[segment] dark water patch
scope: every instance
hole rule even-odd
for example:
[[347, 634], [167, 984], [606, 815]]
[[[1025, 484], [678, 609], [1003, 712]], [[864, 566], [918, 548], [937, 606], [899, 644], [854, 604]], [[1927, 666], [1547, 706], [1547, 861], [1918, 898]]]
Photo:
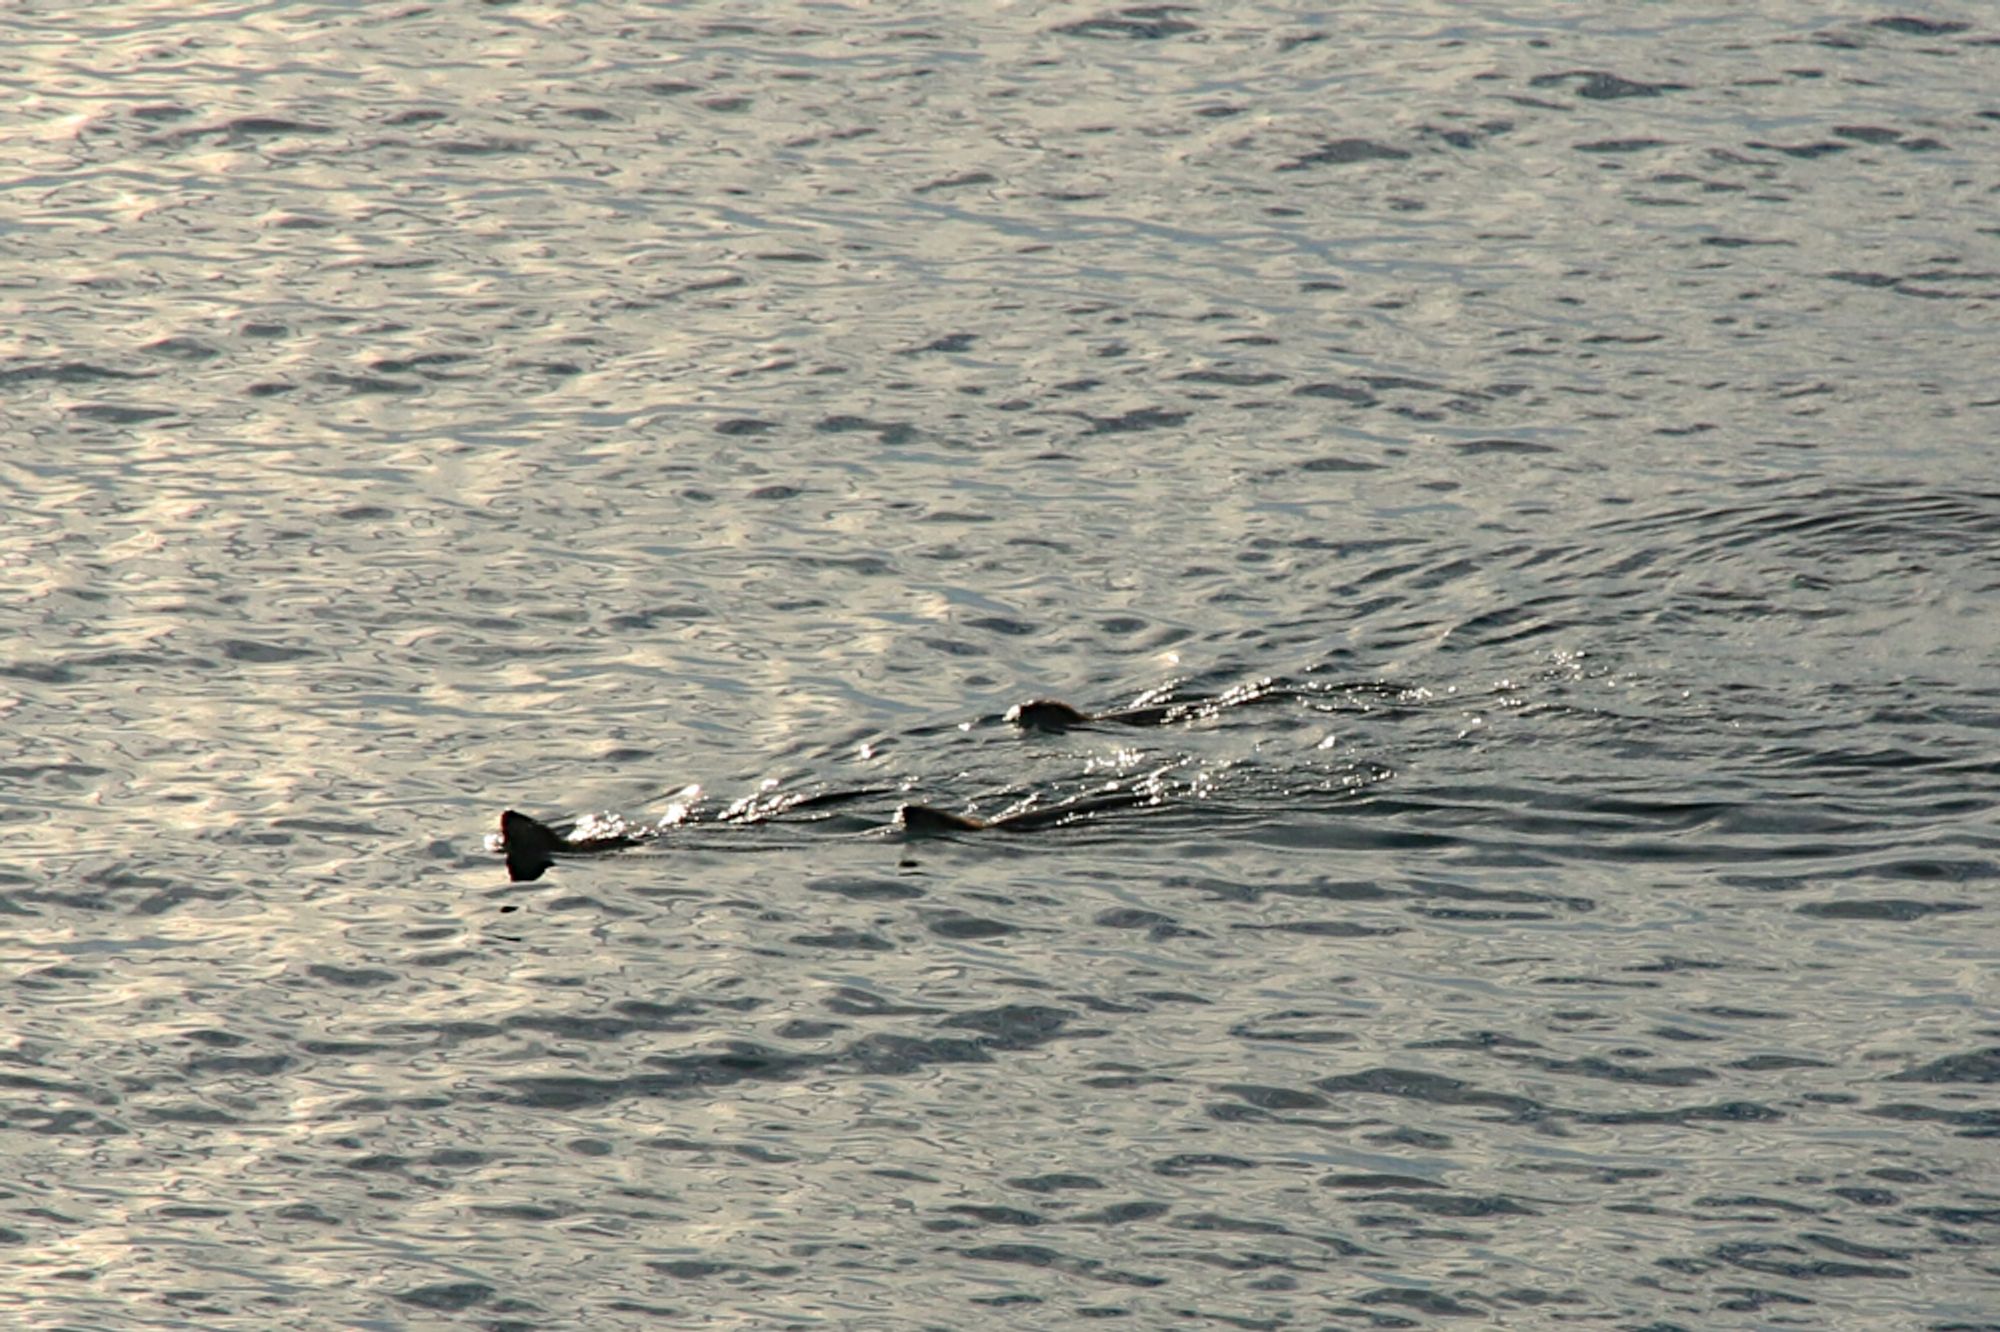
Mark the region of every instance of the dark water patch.
[[491, 135], [480, 137], [469, 137], [428, 141], [427, 146], [450, 157], [476, 159], [492, 157], [504, 157], [532, 153], [537, 146], [533, 140], [516, 136]]
[[476, 1281], [431, 1284], [395, 1294], [394, 1298], [399, 1302], [414, 1307], [440, 1313], [456, 1313], [488, 1303], [497, 1293], [496, 1287]]
[[1083, 414], [1083, 418], [1091, 423], [1088, 434], [1097, 435], [1133, 433], [1175, 428], [1183, 424], [1193, 415], [1188, 412], [1148, 407], [1134, 409], [1114, 417], [1105, 417]]
[[162, 1124], [183, 1124], [219, 1127], [240, 1125], [245, 1122], [242, 1117], [217, 1108], [195, 1104], [155, 1107], [144, 1112], [143, 1119]]
[[442, 373], [442, 369], [462, 364], [475, 358], [464, 353], [432, 352], [403, 357], [383, 357], [370, 362], [368, 367], [379, 375], [400, 375], [414, 372], [431, 378], [448, 379], [454, 377]]
[[910, 349], [904, 354], [911, 355], [930, 353], [961, 354], [969, 351], [978, 339], [978, 334], [962, 332], [938, 337], [922, 347]]
[[37, 661], [15, 661], [0, 664], [0, 678], [10, 678], [50, 684], [70, 683], [76, 677], [70, 665], [55, 662]]
[[1574, 146], [1575, 151], [1584, 153], [1621, 155], [1649, 151], [1653, 149], [1672, 146], [1669, 141], [1650, 137], [1621, 137], [1580, 142]]
[[1895, 1082], [1970, 1083], [2000, 1083], [2000, 1045], [1964, 1054], [1945, 1057], [1928, 1064], [1886, 1077], [1884, 1081]]
[[230, 120], [220, 127], [220, 132], [231, 138], [250, 138], [324, 134], [333, 132], [333, 126], [272, 116], [247, 116]]
[[[107, 769], [86, 763], [60, 762], [38, 764], [0, 765], [0, 777], [13, 786], [48, 785], [60, 789], [75, 789], [80, 785], [106, 775]], [[12, 677], [52, 683], [65, 682], [74, 677], [67, 669], [34, 667], [22, 668], [0, 667], [0, 678]]]
[[[1870, 1264], [1861, 1264], [1811, 1258], [1809, 1249], [1795, 1245], [1746, 1241], [1717, 1246], [1708, 1252], [1706, 1262], [1797, 1280], [1838, 1280], [1860, 1278], [1883, 1279], [1907, 1279], [1915, 1274], [1904, 1268]], [[1702, 1259], [1675, 1268], [1681, 1271], [1698, 1270]]]
[[77, 360], [51, 360], [12, 364], [0, 369], [0, 387], [26, 383], [43, 382], [62, 384], [86, 384], [110, 381], [129, 381], [154, 377], [159, 371], [129, 371]]
[[1595, 1057], [1565, 1060], [1506, 1053], [1502, 1057], [1528, 1064], [1549, 1073], [1637, 1085], [1663, 1087], [1684, 1087], [1714, 1080], [1717, 1075], [1708, 1069], [1697, 1066], [1646, 1068]]
[[609, 616], [605, 622], [608, 627], [620, 630], [646, 631], [665, 626], [710, 618], [715, 612], [705, 606], [689, 603], [677, 603], [651, 607], [641, 610], [623, 612]]
[[1307, 1046], [1350, 1043], [1356, 1039], [1353, 1019], [1303, 1010], [1286, 1010], [1249, 1018], [1232, 1025], [1228, 1034], [1235, 1039], [1277, 1042]]
[[1279, 923], [1235, 923], [1231, 929], [1247, 932], [1273, 932], [1325, 938], [1347, 939], [1380, 937], [1402, 933], [1401, 927], [1379, 927], [1362, 925], [1354, 922], [1329, 920], [1311, 920]]
[[420, 394], [425, 390], [421, 384], [391, 379], [376, 375], [357, 375], [334, 372], [323, 372], [315, 377], [315, 382], [342, 389], [359, 396], [392, 396]]
[[288, 647], [280, 644], [241, 639], [228, 639], [219, 644], [224, 657], [232, 661], [250, 664], [277, 664], [310, 658], [321, 654], [312, 649]]
[[142, 350], [156, 356], [183, 362], [198, 363], [212, 360], [221, 354], [218, 348], [194, 338], [185, 336], [171, 336], [145, 345]]
[[376, 825], [345, 820], [311, 816], [292, 816], [272, 820], [271, 826], [280, 829], [320, 834], [339, 839], [381, 838], [388, 835], [387, 830]]
[[825, 879], [809, 880], [805, 885], [809, 890], [834, 893], [853, 900], [870, 901], [890, 901], [907, 900], [924, 896], [927, 890], [915, 884], [904, 880], [834, 877]]
[[1227, 1084], [1216, 1088], [1218, 1092], [1237, 1097], [1247, 1104], [1262, 1109], [1278, 1111], [1322, 1108], [1329, 1104], [1326, 1098], [1317, 1094], [1292, 1088], [1239, 1084]]
[[[1559, 895], [1524, 889], [1482, 890], [1465, 885], [1441, 882], [1413, 886], [1416, 893], [1426, 898], [1487, 903], [1513, 903], [1528, 906], [1556, 907], [1568, 913], [1581, 914], [1595, 911], [1598, 903], [1586, 898]], [[1551, 913], [1540, 911], [1506, 914], [1498, 918], [1523, 919], [1547, 919]], [[1455, 909], [1428, 905], [1417, 908], [1427, 914], [1448, 914]]]
[[1783, 144], [1753, 140], [1746, 143], [1746, 147], [1753, 150], [1776, 152], [1792, 158], [1810, 160], [1851, 151], [1852, 144], [1831, 140], [1823, 140], [1799, 144]]
[[948, 910], [930, 915], [925, 922], [926, 929], [939, 937], [957, 940], [980, 940], [1002, 938], [1021, 932], [1019, 926], [1006, 922], [957, 910]]
[[400, 979], [399, 973], [379, 968], [348, 968], [325, 964], [313, 964], [306, 967], [306, 974], [327, 985], [341, 989], [366, 989], [392, 983]]
[[976, 1228], [976, 1225], [997, 1225], [1026, 1228], [1042, 1225], [1047, 1220], [1041, 1214], [1026, 1209], [992, 1205], [966, 1204], [955, 1204], [942, 1209], [947, 1216], [968, 1218], [964, 1221], [932, 1222], [925, 1227], [935, 1233], [944, 1233], [953, 1230]]
[[1075, 1214], [1065, 1218], [1068, 1224], [1091, 1226], [1117, 1226], [1158, 1219], [1172, 1211], [1168, 1204], [1152, 1201], [1131, 1201]]
[[1784, 1011], [1747, 1008], [1729, 1005], [1702, 1005], [1693, 1007], [1689, 1011], [1708, 1017], [1728, 1021], [1772, 1021], [1783, 1022], [1793, 1020], [1797, 1015]]
[[1423, 1189], [1441, 1189], [1445, 1187], [1442, 1183], [1415, 1176], [1381, 1173], [1350, 1174], [1326, 1176], [1319, 1181], [1320, 1187], [1335, 1189], [1375, 1190], [1390, 1189], [1402, 1190]]
[[1176, 5], [1157, 5], [1120, 9], [1114, 16], [1102, 16], [1055, 26], [1051, 31], [1061, 35], [1091, 38], [1154, 41], [1181, 36], [1200, 30], [1196, 24], [1172, 15], [1196, 12], [1191, 7]]
[[1487, 454], [1540, 455], [1560, 453], [1561, 449], [1524, 440], [1493, 438], [1456, 442], [1450, 444], [1454, 451], [1467, 456], [1475, 456]]
[[1214, 1153], [1180, 1153], [1157, 1160], [1150, 1167], [1154, 1174], [1172, 1178], [1207, 1176], [1259, 1169], [1258, 1163], [1244, 1158]]
[[[1130, 1272], [1107, 1266], [1102, 1260], [1070, 1256], [1045, 1246], [1012, 1243], [983, 1246], [960, 1250], [961, 1255], [971, 1260], [1013, 1264], [1050, 1269], [1102, 1283], [1126, 1287], [1149, 1288], [1167, 1284], [1164, 1278]], [[1079, 1316], [1089, 1316], [1081, 1310]]]
[[1885, 127], [1855, 125], [1835, 126], [1832, 132], [1839, 137], [1876, 145], [1894, 143], [1904, 137], [1903, 131]]
[[1373, 161], [1407, 161], [1414, 155], [1409, 151], [1359, 137], [1323, 141], [1317, 148], [1275, 168], [1279, 172], [1301, 171], [1316, 166], [1349, 164]]
[[1869, 19], [1868, 26], [1900, 35], [1919, 36], [1944, 36], [1969, 31], [1972, 24], [1958, 20], [1942, 20], [1900, 15]]
[[884, 422], [853, 415], [835, 415], [823, 418], [815, 424], [814, 429], [822, 433], [844, 433], [857, 432], [874, 434], [878, 441], [885, 445], [902, 445], [916, 438], [917, 430], [908, 423]]
[[1150, 942], [1161, 942], [1177, 938], [1208, 938], [1207, 932], [1181, 925], [1175, 918], [1158, 912], [1135, 908], [1112, 908], [1099, 913], [1091, 923], [1103, 928], [1121, 930], [1144, 930]]
[[970, 1028], [983, 1033], [986, 1043], [995, 1049], [1016, 1050], [1030, 1049], [1062, 1036], [1088, 1034], [1066, 1032], [1066, 1026], [1077, 1014], [1068, 1010], [1036, 1005], [1008, 1005], [999, 1008], [957, 1015], [938, 1024], [947, 1028]]
[[290, 1069], [296, 1061], [293, 1056], [281, 1052], [261, 1055], [204, 1055], [189, 1059], [183, 1067], [189, 1078], [199, 1076], [268, 1078]]
[[[1437, 1317], [1480, 1317], [1489, 1312], [1478, 1304], [1466, 1303], [1436, 1290], [1412, 1287], [1379, 1286], [1352, 1296], [1354, 1302], [1361, 1307], [1356, 1313], [1378, 1326], [1385, 1322], [1385, 1315], [1372, 1312], [1386, 1306], [1406, 1308], [1416, 1313]], [[1397, 1315], [1387, 1315], [1388, 1326], [1413, 1326]]]
[[128, 1137], [132, 1131], [116, 1121], [89, 1111], [77, 1109], [54, 1109], [22, 1106], [18, 1107], [0, 1107], [0, 1127], [53, 1138], [105, 1139]]
[[1523, 1049], [1540, 1049], [1540, 1043], [1499, 1032], [1482, 1030], [1470, 1032], [1460, 1036], [1442, 1037], [1408, 1043], [1407, 1048], [1414, 1050], [1438, 1049], [1487, 1050], [1508, 1048]]
[[68, 413], [83, 420], [111, 425], [134, 425], [176, 417], [181, 414], [178, 409], [162, 406], [149, 406], [106, 403], [87, 403], [71, 407]]
[[791, 936], [790, 942], [802, 947], [822, 949], [873, 952], [892, 952], [896, 946], [876, 933], [852, 929], [838, 929], [822, 933]]
[[[1445, 1191], [1419, 1191], [1391, 1189], [1362, 1192], [1341, 1199], [1356, 1206], [1388, 1204], [1424, 1216], [1463, 1218], [1479, 1218], [1495, 1216], [1531, 1216], [1541, 1214], [1534, 1209], [1503, 1195], [1471, 1195]], [[1371, 1214], [1361, 1224], [1385, 1224], [1391, 1218]], [[1427, 1182], [1422, 1186], [1426, 1190], [1436, 1188]]]
[[1347, 473], [1361, 473], [1385, 470], [1386, 463], [1360, 460], [1340, 456], [1326, 456], [1307, 460], [1298, 464], [1296, 470], [1304, 474]]
[[712, 1091], [745, 1081], [790, 1081], [826, 1064], [826, 1057], [789, 1055], [748, 1045], [724, 1054], [651, 1057], [646, 1063], [663, 1071], [608, 1078], [581, 1076], [533, 1076], [499, 1079], [502, 1100], [543, 1110], [574, 1110], [608, 1105], [627, 1098], [679, 1098]]
[[1373, 1095], [1413, 1100], [1435, 1105], [1468, 1107], [1501, 1111], [1509, 1118], [1525, 1121], [1547, 1119], [1552, 1112], [1548, 1107], [1529, 1097], [1485, 1091], [1459, 1079], [1415, 1070], [1379, 1067], [1361, 1072], [1327, 1077], [1313, 1084], [1330, 1095]]
[[1765, 1072], [1779, 1072], [1808, 1068], [1831, 1068], [1836, 1066], [1824, 1060], [1782, 1055], [1760, 1055], [1729, 1062], [1725, 1067], [1735, 1070], [1754, 1073]]
[[1006, 1181], [1009, 1186], [1033, 1193], [1050, 1194], [1068, 1191], [1103, 1191], [1107, 1186], [1103, 1181], [1091, 1175], [1058, 1172], [1044, 1175], [1012, 1178]]
[[1293, 396], [1330, 399], [1347, 402], [1360, 407], [1375, 406], [1381, 400], [1365, 387], [1335, 382], [1321, 382], [1308, 384], [1293, 390]]
[[1904, 899], [1875, 899], [1805, 903], [1794, 909], [1800, 914], [1820, 919], [1906, 922], [1937, 914], [1950, 914], [1978, 910], [1977, 906], [1971, 903], [1929, 902]]
[[[942, 191], [969, 186], [998, 183], [998, 178], [989, 173], [981, 171], [973, 171], [931, 181], [917, 187], [913, 193], [919, 197]], [[919, 350], [934, 351], [963, 351], [968, 349], [975, 335], [959, 334], [939, 342], [958, 345], [932, 345]]]
[[1730, 1101], [1667, 1109], [1577, 1113], [1578, 1122], [1601, 1125], [1683, 1125], [1714, 1123], [1760, 1123], [1785, 1119], [1783, 1112], [1756, 1102], [1735, 1100]]
[[1573, 84], [1572, 91], [1580, 98], [1603, 101], [1640, 97], [1656, 97], [1668, 92], [1686, 91], [1688, 85], [1672, 83], [1650, 83], [1626, 78], [1600, 70], [1572, 70], [1535, 76], [1529, 80], [1529, 86], [1537, 89]]
[[938, 1006], [899, 1002], [850, 986], [843, 986], [822, 1002], [828, 1010], [844, 1016], [859, 1017], [916, 1016], [932, 1015], [945, 1011]]
[[1259, 387], [1286, 381], [1286, 376], [1276, 372], [1234, 371], [1218, 369], [1210, 369], [1186, 372], [1176, 377], [1179, 381], [1228, 387]]

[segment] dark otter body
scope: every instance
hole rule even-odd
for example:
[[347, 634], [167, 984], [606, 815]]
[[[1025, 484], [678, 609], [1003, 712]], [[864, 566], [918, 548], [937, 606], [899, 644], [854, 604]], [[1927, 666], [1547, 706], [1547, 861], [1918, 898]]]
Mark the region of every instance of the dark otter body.
[[1050, 732], [1058, 732], [1089, 724], [1093, 720], [1091, 716], [1064, 702], [1051, 699], [1035, 699], [1016, 704], [1005, 713], [1004, 720], [1022, 729]]
[[936, 835], [954, 832], [981, 831], [994, 825], [971, 816], [957, 814], [926, 805], [905, 803], [897, 811], [894, 823], [908, 836]]
[[510, 879], [514, 881], [536, 880], [553, 865], [555, 854], [591, 854], [616, 850], [638, 845], [642, 839], [621, 835], [578, 841], [573, 840], [562, 830], [511, 809], [501, 815], [501, 836]]
[[1118, 710], [1100, 713], [1086, 713], [1060, 700], [1034, 699], [1010, 707], [1003, 719], [1024, 730], [1056, 733], [1103, 724], [1135, 726], [1155, 726], [1189, 715], [1187, 705], [1161, 705]]

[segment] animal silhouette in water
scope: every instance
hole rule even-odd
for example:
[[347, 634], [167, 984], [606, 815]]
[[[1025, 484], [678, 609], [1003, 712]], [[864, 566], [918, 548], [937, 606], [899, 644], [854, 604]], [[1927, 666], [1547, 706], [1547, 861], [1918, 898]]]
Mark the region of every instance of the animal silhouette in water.
[[[1118, 791], [1021, 811], [992, 819], [982, 819], [920, 803], [900, 804], [889, 828], [911, 838], [979, 832], [1021, 832], [1058, 825], [1107, 810], [1147, 803], [1158, 798], [1150, 793]], [[626, 849], [654, 840], [658, 833], [609, 832], [603, 835], [573, 836], [576, 825], [553, 825], [510, 808], [500, 815], [500, 842], [511, 881], [536, 881], [562, 856], [596, 855]], [[1188, 715], [1187, 705], [1144, 707], [1093, 714], [1058, 700], [1044, 698], [1028, 700], [1009, 709], [1004, 720], [1027, 732], [1056, 733], [1104, 724], [1156, 725]], [[812, 801], [825, 804], [876, 792], [835, 792]]]
[[[1003, 718], [1022, 731], [1049, 734], [1111, 726], [1154, 727], [1190, 721], [1246, 705], [1324, 694], [1329, 687], [1264, 679], [1217, 694], [1090, 713], [1056, 699], [1036, 698], [1012, 706]], [[1163, 797], [1156, 788], [1136, 786], [1099, 791], [1050, 805], [1031, 807], [986, 820], [921, 803], [902, 803], [885, 829], [913, 839], [989, 832], [1022, 833], [1074, 823], [1108, 811], [1161, 803]], [[578, 831], [578, 824], [552, 825], [510, 808], [500, 816], [500, 843], [512, 881], [538, 880], [561, 856], [597, 855], [641, 845], [659, 838], [662, 830], [613, 824], [605, 832]], [[827, 792], [784, 805], [784, 813], [890, 793], [859, 789]], [[1330, 687], [1343, 693], [1377, 695], [1400, 691], [1406, 687], [1368, 680]], [[726, 819], [733, 822], [762, 822], [769, 812]]]

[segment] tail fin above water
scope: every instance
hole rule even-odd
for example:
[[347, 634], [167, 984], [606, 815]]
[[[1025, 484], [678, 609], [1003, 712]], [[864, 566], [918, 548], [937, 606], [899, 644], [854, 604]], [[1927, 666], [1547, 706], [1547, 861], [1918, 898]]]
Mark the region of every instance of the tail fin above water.
[[535, 881], [554, 864], [553, 854], [568, 847], [568, 841], [553, 828], [529, 816], [510, 809], [501, 814], [501, 833], [510, 881]]

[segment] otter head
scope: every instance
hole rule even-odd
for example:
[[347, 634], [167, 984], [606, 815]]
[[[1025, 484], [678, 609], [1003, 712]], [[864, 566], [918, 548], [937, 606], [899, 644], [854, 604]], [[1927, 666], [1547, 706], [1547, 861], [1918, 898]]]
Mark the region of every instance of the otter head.
[[1051, 699], [1036, 699], [1013, 705], [1005, 715], [1005, 720], [1024, 730], [1058, 732], [1090, 723], [1091, 717], [1066, 703]]

